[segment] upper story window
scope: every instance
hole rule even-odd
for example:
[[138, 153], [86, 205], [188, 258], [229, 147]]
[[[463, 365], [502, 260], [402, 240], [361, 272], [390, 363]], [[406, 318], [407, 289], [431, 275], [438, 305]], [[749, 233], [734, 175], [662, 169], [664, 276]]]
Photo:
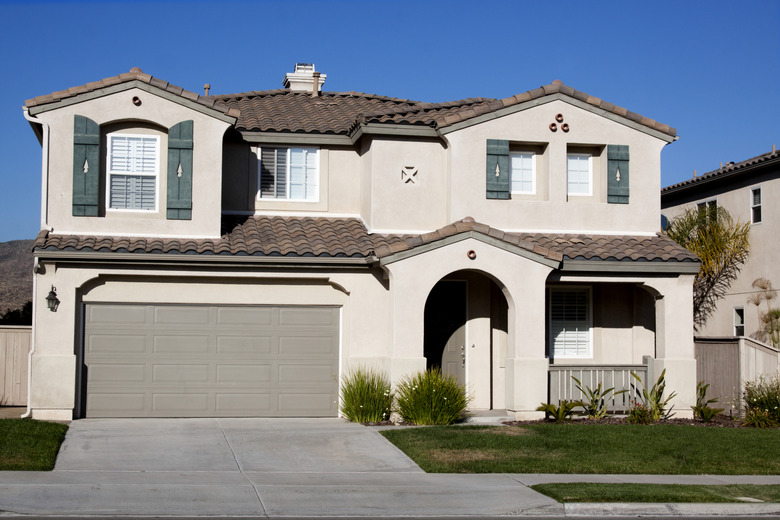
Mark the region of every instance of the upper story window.
[[762, 214], [761, 207], [762, 203], [761, 198], [761, 187], [751, 189], [751, 220], [753, 224], [761, 223], [762, 219]]
[[714, 221], [717, 220], [717, 200], [715, 199], [710, 200], [698, 203], [697, 206], [699, 214], [705, 213], [710, 221]]
[[734, 307], [734, 336], [745, 336], [744, 313], [744, 307]]
[[593, 191], [593, 183], [592, 166], [593, 162], [591, 154], [573, 153], [567, 154], [567, 191], [568, 195], [581, 196], [591, 196]]
[[510, 167], [511, 193], [518, 194], [536, 194], [536, 154], [533, 152], [510, 152]]
[[550, 288], [549, 299], [549, 326], [550, 352], [553, 358], [592, 358], [592, 332], [591, 297], [590, 289], [585, 287]]
[[258, 199], [271, 199], [313, 201], [317, 201], [319, 197], [319, 149], [310, 147], [265, 147], [260, 150], [260, 160], [258, 180]]
[[114, 133], [107, 136], [108, 157], [107, 162], [107, 196], [109, 209], [156, 211], [159, 171], [159, 153], [160, 145], [158, 136]]

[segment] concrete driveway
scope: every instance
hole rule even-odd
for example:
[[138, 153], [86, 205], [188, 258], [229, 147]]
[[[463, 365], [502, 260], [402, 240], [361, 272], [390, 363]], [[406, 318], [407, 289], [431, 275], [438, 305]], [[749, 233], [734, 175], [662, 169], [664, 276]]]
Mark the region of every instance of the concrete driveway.
[[53, 472], [0, 472], [0, 514], [67, 515], [201, 516], [302, 517], [497, 516], [528, 511], [549, 513], [562, 511], [561, 505], [535, 492], [509, 475], [460, 475], [426, 474], [374, 429], [336, 419], [181, 419], [107, 420], [91, 419], [72, 422]]

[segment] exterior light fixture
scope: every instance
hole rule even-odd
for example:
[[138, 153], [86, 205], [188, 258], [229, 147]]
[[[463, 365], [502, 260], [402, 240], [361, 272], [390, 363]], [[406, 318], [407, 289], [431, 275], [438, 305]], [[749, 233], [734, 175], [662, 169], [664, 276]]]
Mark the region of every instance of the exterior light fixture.
[[52, 285], [50, 292], [46, 298], [47, 304], [48, 309], [53, 312], [56, 312], [58, 307], [61, 301], [57, 299], [56, 288]]

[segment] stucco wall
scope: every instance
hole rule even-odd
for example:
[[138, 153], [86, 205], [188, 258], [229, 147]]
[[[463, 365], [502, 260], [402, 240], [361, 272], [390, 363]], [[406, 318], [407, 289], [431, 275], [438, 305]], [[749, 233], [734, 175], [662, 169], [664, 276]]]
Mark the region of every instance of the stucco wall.
[[[192, 109], [137, 88], [124, 91], [40, 113], [37, 118], [50, 126], [49, 150], [48, 179], [48, 205], [42, 209], [42, 226], [54, 227], [54, 233], [75, 233], [101, 235], [117, 235], [191, 237], [219, 237], [221, 206], [222, 137], [229, 124]], [[156, 211], [125, 211], [107, 210], [104, 217], [72, 217], [74, 115], [86, 116], [101, 126], [101, 171], [105, 178], [105, 129], [119, 128], [128, 133], [149, 133], [160, 136], [160, 164]], [[188, 220], [166, 220], [167, 129], [184, 120], [194, 120], [192, 219]], [[142, 104], [136, 105], [132, 100], [137, 96]]]

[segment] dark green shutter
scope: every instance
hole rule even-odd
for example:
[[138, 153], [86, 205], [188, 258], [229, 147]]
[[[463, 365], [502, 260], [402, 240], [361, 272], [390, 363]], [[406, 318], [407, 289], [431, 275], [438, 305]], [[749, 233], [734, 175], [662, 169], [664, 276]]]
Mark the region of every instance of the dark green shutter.
[[608, 203], [625, 204], [629, 203], [629, 145], [607, 145], [608, 171]]
[[509, 141], [505, 140], [498, 140], [488, 139], [487, 144], [486, 188], [486, 198], [491, 199], [510, 199]]
[[193, 151], [193, 120], [187, 120], [179, 123], [170, 128], [168, 134], [167, 190], [167, 219], [190, 220], [192, 216], [192, 183]]
[[99, 181], [100, 169], [99, 164], [100, 134], [99, 125], [90, 119], [83, 116], [75, 115], [74, 120], [74, 145], [72, 211], [73, 216], [98, 216], [99, 196]]

